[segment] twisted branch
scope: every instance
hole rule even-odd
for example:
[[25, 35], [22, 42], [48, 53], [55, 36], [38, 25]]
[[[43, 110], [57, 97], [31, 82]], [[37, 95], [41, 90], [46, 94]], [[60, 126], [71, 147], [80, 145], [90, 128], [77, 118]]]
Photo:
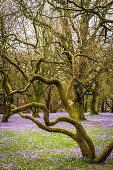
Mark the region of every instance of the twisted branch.
[[[74, 133], [64, 129], [60, 128], [55, 128], [49, 127], [47, 126], [52, 126], [58, 123], [59, 122], [63, 122], [61, 121], [67, 122], [73, 125], [82, 136], [86, 142], [89, 148], [92, 153], [92, 158], [96, 157], [95, 156], [95, 150], [94, 145], [91, 139], [90, 139], [82, 125], [77, 121], [68, 117], [59, 117], [51, 121], [49, 121], [49, 111], [46, 106], [40, 103], [33, 102], [28, 104], [27, 104], [18, 108], [12, 109], [12, 112], [15, 113], [19, 112], [20, 116], [24, 118], [26, 118], [32, 120], [35, 124], [42, 129], [46, 130], [46, 131], [62, 133], [67, 135], [74, 139], [77, 143], [79, 140], [79, 138], [77, 138], [77, 133]], [[44, 125], [35, 118], [33, 116], [27, 115], [25, 115], [21, 112], [29, 108], [31, 108], [34, 107], [41, 108], [44, 112], [44, 120], [46, 125]]]

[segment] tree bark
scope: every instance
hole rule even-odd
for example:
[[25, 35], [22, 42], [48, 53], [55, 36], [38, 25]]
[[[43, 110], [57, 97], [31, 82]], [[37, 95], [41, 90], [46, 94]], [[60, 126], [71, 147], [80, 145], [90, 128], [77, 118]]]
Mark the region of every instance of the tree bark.
[[76, 101], [74, 104], [74, 112], [78, 119], [78, 120], [82, 121], [87, 119], [85, 117], [84, 114], [84, 107], [82, 99], [81, 101], [79, 100], [80, 101]]
[[97, 97], [98, 99], [97, 88], [99, 87], [95, 87], [92, 97], [92, 99], [90, 107], [90, 115], [99, 115], [98, 111], [97, 110]]
[[86, 120], [84, 114], [84, 99], [82, 95], [83, 93], [83, 89], [81, 85], [79, 83], [78, 85], [74, 85], [74, 87], [76, 98], [74, 102], [74, 112], [78, 119], [79, 120]]
[[84, 108], [84, 110], [85, 114], [88, 110], [88, 95], [85, 95], [87, 96], [83, 96], [85, 97]]
[[105, 162], [105, 161], [113, 149], [113, 138], [107, 145], [103, 151], [97, 159], [94, 159], [94, 162], [98, 163], [102, 163]]
[[105, 109], [105, 101], [102, 101], [101, 104], [101, 112], [106, 112]]
[[2, 122], [8, 122], [8, 118], [10, 117], [12, 113], [11, 112], [11, 105], [13, 102], [13, 95], [10, 95], [10, 92], [12, 92], [12, 89], [7, 79], [7, 74], [6, 76], [5, 72], [3, 72], [4, 77], [2, 85], [3, 96], [4, 100], [4, 108]]
[[108, 107], [109, 107], [112, 113], [113, 113], [113, 99], [111, 99], [111, 106], [107, 101], [106, 99], [106, 103]]
[[2, 122], [8, 122], [9, 117], [12, 115], [11, 110], [11, 97], [10, 96], [6, 96], [5, 98], [4, 96], [4, 106], [3, 115]]

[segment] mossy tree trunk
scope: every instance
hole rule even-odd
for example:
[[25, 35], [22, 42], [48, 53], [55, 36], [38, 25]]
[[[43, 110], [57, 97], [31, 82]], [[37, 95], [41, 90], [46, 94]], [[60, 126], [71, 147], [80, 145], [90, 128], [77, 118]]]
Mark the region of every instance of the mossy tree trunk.
[[90, 115], [99, 115], [98, 110], [98, 90], [99, 86], [97, 82], [95, 83], [95, 87], [93, 91], [91, 103], [90, 108]]
[[78, 119], [81, 120], [86, 120], [84, 114], [84, 106], [83, 99], [80, 100], [75, 102], [74, 105], [74, 112]]
[[97, 110], [97, 97], [94, 93], [92, 96], [92, 99], [90, 107], [90, 115], [99, 115], [98, 111]]
[[113, 112], [113, 98], [111, 99], [110, 100], [110, 104], [106, 99], [106, 103], [109, 108], [110, 108], [112, 114]]
[[7, 76], [4, 71], [1, 71], [4, 70], [8, 70], [8, 66], [9, 64], [5, 58], [4, 56], [5, 56], [7, 51], [6, 44], [7, 42], [6, 31], [4, 18], [5, 18], [2, 12], [0, 10], [0, 31], [1, 35], [0, 40], [0, 57], [2, 65], [2, 67], [0, 72], [3, 74], [3, 79], [2, 88], [4, 100], [4, 104], [3, 115], [2, 122], [8, 122], [8, 118], [10, 117], [11, 113], [11, 108], [12, 96], [10, 96], [10, 91], [11, 89], [9, 88], [9, 84], [7, 80]]
[[11, 103], [9, 101], [7, 102], [4, 101], [4, 109], [3, 113], [2, 122], [8, 122], [8, 120], [11, 115]]
[[85, 95], [87, 96], [83, 96], [85, 97], [84, 102], [84, 112], [86, 113], [88, 110], [88, 95]]
[[84, 96], [82, 96], [83, 92], [83, 87], [82, 89], [81, 85], [74, 85], [75, 95], [76, 93], [76, 98], [74, 102], [74, 112], [76, 116], [78, 119], [79, 120], [86, 120], [84, 114]]
[[52, 86], [50, 86], [48, 92], [46, 100], [46, 106], [48, 109], [49, 110], [50, 110], [50, 106], [51, 98], [51, 94]]
[[4, 79], [2, 88], [3, 88], [4, 103], [4, 107], [3, 114], [2, 122], [8, 122], [9, 117], [12, 115], [11, 110], [11, 105], [13, 101], [13, 97], [14, 96], [10, 95], [9, 83], [8, 84], [7, 80], [5, 76], [7, 75], [4, 75]]
[[105, 100], [101, 102], [100, 110], [101, 109], [100, 111], [102, 112], [106, 112], [105, 107]]
[[[33, 83], [34, 96], [34, 100], [38, 102], [39, 102], [42, 94], [42, 90], [43, 86], [41, 82], [38, 81], [36, 84]], [[37, 108], [32, 108], [32, 110], [33, 114], [31, 114], [35, 117], [39, 118], [40, 117], [39, 114], [39, 109]]]
[[[65, 51], [64, 53], [66, 54], [69, 66], [71, 76], [76, 78], [78, 77], [78, 74], [83, 74], [83, 72], [81, 73], [77, 73], [75, 65], [76, 65], [75, 62], [76, 64], [75, 53], [76, 53], [73, 46], [73, 38], [72, 38], [73, 36], [69, 25], [70, 23], [67, 17], [62, 18], [61, 20], [63, 27], [64, 35], [65, 33], [67, 43], [64, 43], [63, 41], [64, 46], [63, 46]], [[72, 89], [74, 86], [75, 96], [73, 102], [74, 103], [73, 108], [74, 106], [74, 110], [73, 114], [75, 114], [70, 118], [76, 117], [80, 120], [85, 120], [84, 111], [84, 106], [83, 95], [82, 97], [83, 93], [83, 89], [81, 85], [79, 84], [81, 83], [77, 83], [77, 86], [76, 83], [74, 83]], [[65, 15], [67, 15], [66, 12], [67, 11], [64, 11]], [[66, 7], [68, 7], [68, 4], [66, 4]], [[82, 61], [81, 66], [83, 63]], [[87, 28], [86, 29], [87, 31]]]

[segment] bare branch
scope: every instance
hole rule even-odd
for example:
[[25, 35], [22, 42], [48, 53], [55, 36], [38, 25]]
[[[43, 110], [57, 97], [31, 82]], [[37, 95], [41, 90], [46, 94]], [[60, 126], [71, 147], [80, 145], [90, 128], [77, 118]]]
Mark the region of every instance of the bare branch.
[[3, 55], [3, 59], [4, 57], [9, 63], [13, 65], [19, 70], [26, 80], [27, 81], [28, 81], [28, 77], [25, 72], [21, 69], [21, 67], [14, 62], [5, 55]]

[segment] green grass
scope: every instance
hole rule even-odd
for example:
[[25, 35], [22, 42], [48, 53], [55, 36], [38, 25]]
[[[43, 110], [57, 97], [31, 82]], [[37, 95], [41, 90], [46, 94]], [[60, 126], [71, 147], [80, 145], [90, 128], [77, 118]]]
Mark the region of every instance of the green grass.
[[[88, 160], [84, 160], [81, 156], [80, 150], [75, 141], [69, 137], [63, 134], [51, 133], [41, 130], [35, 126], [35, 127], [30, 126], [27, 130], [22, 127], [15, 129], [17, 128], [8, 129], [7, 131], [4, 127], [0, 132], [0, 170], [35, 170], [50, 170], [48, 169], [57, 170], [61, 169], [64, 170], [84, 170], [84, 169], [88, 170], [92, 169], [105, 170], [112, 170], [113, 168], [113, 156], [109, 156], [105, 164], [91, 164]], [[98, 156], [101, 152], [107, 143], [111, 139], [113, 135], [113, 131], [110, 127], [98, 125], [90, 127], [90, 126], [93, 122], [89, 121], [85, 122], [85, 128], [88, 134], [94, 142], [96, 150], [96, 155]], [[68, 127], [73, 131], [74, 131], [73, 127]], [[113, 152], [110, 154], [113, 155]]]
[[[76, 150], [78, 151], [78, 147], [74, 141], [69, 137], [61, 134], [45, 133], [47, 132], [40, 133], [28, 131], [27, 130], [25, 134], [19, 134], [14, 131], [8, 130], [10, 131], [2, 131], [2, 135], [0, 138], [0, 146], [1, 144], [0, 153], [1, 155], [0, 170], [4, 170], [9, 168], [9, 170], [12, 169], [29, 169], [27, 170], [34, 169], [44, 170], [47, 169], [92, 169], [90, 168], [97, 169], [112, 169], [112, 165], [110, 161], [106, 165], [104, 164], [97, 165], [95, 164], [91, 164], [85, 160], [84, 160], [78, 156], [78, 152], [76, 157]], [[95, 142], [98, 147], [102, 144], [102, 139], [99, 140]], [[107, 142], [107, 138], [104, 142], [105, 143]], [[95, 131], [94, 131], [90, 133], [95, 133]], [[73, 151], [74, 148], [74, 153]]]

